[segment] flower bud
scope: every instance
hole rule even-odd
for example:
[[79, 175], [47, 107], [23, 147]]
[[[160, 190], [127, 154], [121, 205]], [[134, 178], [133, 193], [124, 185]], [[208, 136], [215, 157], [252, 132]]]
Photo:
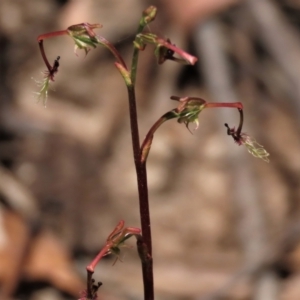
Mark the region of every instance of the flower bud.
[[[156, 57], [159, 64], [162, 64], [164, 61], [169, 60], [175, 61], [181, 63], [193, 65], [197, 62], [198, 59], [171, 43], [170, 39], [164, 39], [160, 38], [156, 35], [151, 33], [142, 33], [137, 35], [136, 39], [136, 43], [138, 42], [139, 47], [143, 47], [146, 43], [155, 45], [155, 49], [154, 53]], [[175, 54], [179, 57], [175, 57], [174, 55]]]
[[144, 26], [148, 24], [154, 20], [156, 16], [157, 12], [157, 8], [155, 6], [151, 6], [149, 7], [145, 10], [143, 12], [143, 16], [142, 20], [143, 24], [142, 25]]

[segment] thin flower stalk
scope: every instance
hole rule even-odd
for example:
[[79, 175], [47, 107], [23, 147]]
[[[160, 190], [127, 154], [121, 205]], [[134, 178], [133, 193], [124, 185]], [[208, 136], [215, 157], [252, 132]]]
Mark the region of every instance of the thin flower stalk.
[[150, 129], [147, 134], [141, 146], [141, 151], [140, 149], [141, 155], [140, 153], [141, 159], [141, 163], [145, 163], [147, 159], [152, 143], [154, 135], [154, 134], [159, 127], [166, 121], [177, 117], [177, 115], [174, 110], [169, 112], [168, 112], [158, 119]]
[[147, 134], [141, 146], [140, 152], [141, 154], [141, 163], [145, 164], [150, 151], [154, 135], [156, 131], [162, 124], [168, 120], [172, 119], [177, 118], [178, 123], [184, 123], [189, 131], [189, 123], [196, 123], [196, 130], [199, 126], [199, 115], [202, 110], [206, 108], [234, 108], [239, 110], [240, 116], [240, 121], [238, 129], [238, 132], [241, 132], [243, 124], [243, 107], [242, 103], [238, 102], [226, 103], [208, 102], [202, 98], [196, 97], [185, 97], [171, 96], [171, 99], [179, 102], [178, 107], [168, 112], [158, 119], [150, 129]]
[[62, 31], [57, 31], [40, 35], [37, 38], [37, 39], [42, 57], [45, 63], [49, 73], [53, 72], [52, 71], [52, 68], [49, 62], [45, 53], [43, 42], [46, 39], [59, 36], [66, 35], [68, 34], [68, 31], [66, 30], [60, 30]]

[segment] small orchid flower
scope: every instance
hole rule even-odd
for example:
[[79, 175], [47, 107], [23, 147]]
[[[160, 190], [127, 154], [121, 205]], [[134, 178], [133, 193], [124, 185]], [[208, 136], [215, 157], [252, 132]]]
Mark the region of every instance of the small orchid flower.
[[189, 130], [189, 123], [195, 123], [196, 125], [195, 131], [199, 126], [199, 122], [198, 118], [201, 111], [206, 108], [236, 108], [240, 111], [242, 111], [243, 107], [242, 103], [238, 102], [229, 103], [215, 102], [208, 102], [201, 98], [195, 97], [185, 97], [171, 96], [171, 99], [174, 100], [179, 101], [179, 106], [173, 111], [177, 114], [176, 116], [179, 123], [184, 123]]
[[72, 38], [75, 43], [75, 47], [74, 51], [77, 56], [76, 51], [78, 49], [84, 49], [86, 56], [92, 48], [96, 48], [99, 43], [99, 41], [95, 32], [94, 33], [94, 29], [101, 28], [102, 28], [102, 24], [96, 24], [82, 23], [80, 24], [73, 25], [69, 27], [68, 26], [67, 32], [71, 38]]
[[205, 100], [201, 98], [187, 97], [181, 98], [176, 96], [172, 96], [171, 99], [174, 100], [179, 101], [179, 105], [176, 109], [177, 114], [178, 112], [178, 123], [184, 123], [186, 126], [188, 130], [190, 128], [188, 127], [190, 123], [194, 123], [196, 124], [195, 131], [199, 126], [199, 122], [198, 117], [201, 111], [205, 108], [206, 102]]

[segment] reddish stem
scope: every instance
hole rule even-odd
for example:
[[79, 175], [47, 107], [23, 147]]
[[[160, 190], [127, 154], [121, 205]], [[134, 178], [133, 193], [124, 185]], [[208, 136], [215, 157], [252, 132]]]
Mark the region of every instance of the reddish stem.
[[240, 137], [243, 125], [244, 118], [243, 113], [243, 104], [240, 102], [228, 103], [224, 103], [220, 102], [214, 103], [210, 102], [205, 104], [205, 108], [215, 108], [222, 107], [233, 108], [237, 108], [240, 114], [240, 120], [238, 128], [236, 132], [237, 137]]
[[214, 103], [210, 102], [205, 104], [205, 108], [214, 108], [223, 107], [232, 108], [236, 108], [239, 110], [240, 116], [240, 120], [238, 128], [236, 132], [236, 134], [239, 138], [240, 137], [243, 125], [244, 118], [243, 113], [243, 105], [241, 102], [227, 103]]
[[243, 109], [238, 109], [240, 114], [240, 121], [239, 126], [237, 130], [237, 134], [240, 138], [241, 134], [241, 133], [243, 125], [244, 118], [243, 113]]
[[57, 31], [44, 34], [38, 36], [37, 39], [42, 57], [46, 65], [49, 72], [50, 73], [52, 72], [52, 68], [46, 56], [43, 44], [43, 40], [49, 38], [64, 35], [68, 34], [68, 31], [66, 30], [60, 30], [62, 31]]
[[50, 65], [45, 53], [43, 45], [43, 40], [40, 40], [39, 42], [39, 46], [42, 57], [46, 65], [49, 72], [50, 73], [51, 73], [51, 69], [52, 69], [51, 65]]
[[128, 69], [125, 62], [122, 57], [119, 53], [117, 49], [115, 48], [113, 44], [112, 44], [107, 40], [104, 37], [97, 35], [97, 38], [99, 42], [100, 43], [108, 49], [114, 56], [121, 65], [128, 71]]
[[87, 272], [87, 297], [88, 299], [92, 299], [93, 297], [92, 289], [93, 283], [92, 275], [93, 275], [95, 268], [101, 258], [108, 254], [109, 249], [110, 250], [111, 245], [109, 242], [109, 244], [107, 243], [101, 250], [98, 254], [93, 260], [86, 268]]
[[149, 201], [148, 192], [147, 173], [145, 164], [141, 162], [140, 149], [139, 135], [136, 102], [135, 89], [133, 84], [127, 86], [129, 105], [130, 122], [132, 141], [134, 160], [136, 170], [138, 187], [140, 215], [142, 234], [149, 255], [149, 259], [146, 264], [142, 262], [142, 268], [144, 284], [144, 300], [154, 300], [153, 268], [152, 253], [151, 227], [150, 218]]
[[240, 102], [229, 103], [215, 102], [216, 103], [212, 102], [208, 102], [205, 104], [205, 108], [216, 108], [221, 107], [234, 108], [241, 109], [242, 111], [243, 107], [243, 104]]
[[41, 41], [45, 39], [54, 37], [68, 34], [68, 30], [62, 30], [60, 31], [56, 31], [48, 33], [43, 34], [38, 36], [37, 39], [37, 41]]
[[108, 252], [112, 246], [111, 243], [107, 243], [101, 250], [98, 254], [93, 260], [86, 268], [87, 272], [90, 273], [94, 273], [94, 270], [96, 266], [101, 258], [108, 254]]
[[154, 134], [159, 127], [166, 121], [170, 119], [178, 117], [177, 116], [177, 114], [174, 109], [164, 115], [154, 123], [154, 124], [150, 129], [147, 134], [141, 146], [140, 152], [141, 159], [140, 157], [141, 163], [145, 164], [146, 161], [149, 153], [154, 135]]
[[141, 162], [144, 163], [146, 162], [150, 149], [155, 131], [160, 127], [162, 123], [163, 123], [168, 119], [162, 117], [154, 124], [148, 132], [141, 146]]

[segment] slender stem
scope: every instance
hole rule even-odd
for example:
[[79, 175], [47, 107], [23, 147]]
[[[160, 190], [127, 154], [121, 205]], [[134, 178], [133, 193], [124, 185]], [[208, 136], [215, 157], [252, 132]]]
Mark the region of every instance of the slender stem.
[[[213, 108], [222, 107], [233, 108], [237, 108], [239, 112], [240, 116], [240, 120], [238, 128], [236, 132], [236, 136], [239, 138], [240, 138], [243, 125], [244, 118], [243, 113], [243, 104], [240, 102], [228, 103], [220, 102], [212, 103], [214, 102], [210, 102], [205, 104], [205, 108]], [[227, 132], [230, 132], [230, 128], [229, 128], [228, 124], [224, 125], [227, 127], [229, 131]]]
[[147, 264], [142, 262], [142, 267], [144, 286], [144, 300], [154, 300], [154, 289], [153, 272], [152, 249], [151, 231], [149, 206], [147, 178], [146, 165], [141, 162], [140, 153], [139, 131], [138, 130], [137, 114], [135, 92], [134, 85], [130, 84], [132, 85], [127, 85], [129, 104], [131, 131], [133, 149], [135, 166], [136, 167], [137, 179], [139, 197], [140, 217], [142, 233], [143, 239], [150, 257], [151, 257]]
[[[150, 218], [148, 194], [147, 173], [145, 164], [141, 163], [140, 154], [140, 145], [138, 124], [135, 89], [135, 82], [138, 59], [139, 51], [136, 47], [134, 50], [130, 76], [131, 80], [126, 79], [126, 71], [122, 70], [122, 66], [125, 70], [128, 70], [126, 65], [123, 59], [115, 47], [103, 37], [97, 36], [99, 43], [108, 48], [117, 60], [116, 64], [122, 75], [124, 77], [128, 93], [129, 109], [130, 123], [134, 161], [136, 170], [139, 199], [140, 217], [143, 240], [147, 249], [150, 259], [145, 263], [142, 262], [142, 267], [144, 287], [144, 300], [154, 300], [153, 268], [152, 259], [152, 246], [151, 235]], [[142, 31], [144, 27], [143, 22], [140, 22], [138, 33]], [[89, 267], [93, 267], [93, 261], [92, 263]], [[117, 64], [121, 64], [121, 67]]]
[[42, 57], [46, 65], [49, 72], [50, 74], [51, 72], [51, 70], [52, 68], [47, 58], [45, 53], [43, 44], [43, 40], [40, 40], [39, 42], [39, 46]]
[[137, 114], [136, 101], [135, 94], [135, 90], [133, 85], [128, 85], [127, 87], [129, 103], [130, 123], [131, 127], [132, 143], [133, 148], [134, 160], [135, 164], [137, 165], [139, 161], [139, 149], [140, 145], [139, 136], [139, 131], [138, 127]]
[[38, 36], [37, 39], [42, 57], [46, 65], [49, 72], [50, 74], [52, 70], [52, 68], [46, 56], [43, 44], [44, 39], [50, 38], [54, 37], [68, 34], [68, 31], [66, 30], [60, 30], [62, 31], [57, 31], [44, 34]]
[[97, 282], [99, 283], [95, 284], [94, 285], [95, 281], [92, 277], [93, 276], [93, 272], [89, 272], [88, 270], [87, 275], [87, 290], [86, 297], [83, 299], [88, 299], [92, 300], [93, 299], [97, 299], [97, 292], [100, 287], [102, 284], [102, 282]]
[[92, 299], [93, 295], [92, 294], [92, 280], [93, 280], [92, 278], [93, 272], [89, 271], [87, 271], [87, 297], [88, 299]]
[[[139, 255], [141, 260], [143, 273], [144, 291], [144, 299], [154, 299], [153, 278], [153, 263], [152, 256], [150, 256], [148, 251], [147, 246], [144, 242], [144, 240], [142, 236], [136, 236], [137, 240], [137, 246]], [[152, 285], [149, 284], [152, 282]]]
[[[136, 104], [135, 87], [136, 78], [139, 53], [140, 50], [136, 47], [134, 47], [131, 66], [131, 84], [127, 85], [129, 105], [130, 115], [131, 132], [135, 166], [136, 168], [137, 179], [139, 198], [140, 217], [143, 240], [147, 249], [150, 258], [147, 263], [142, 262], [142, 266], [144, 290], [144, 300], [153, 300], [154, 298], [153, 264], [152, 255], [152, 247], [151, 230], [150, 217], [148, 191], [146, 164], [141, 162], [138, 123]], [[140, 21], [136, 35], [142, 32], [146, 25], [144, 17]]]
[[87, 272], [95, 273], [94, 272], [94, 270], [100, 259], [106, 255], [109, 250], [111, 246], [111, 244], [106, 244], [97, 255], [93, 260], [86, 268]]
[[226, 123], [224, 124], [227, 129], [227, 134], [232, 136], [235, 142], [236, 142], [240, 145], [242, 143], [241, 140], [242, 136], [241, 135], [244, 119], [243, 112], [243, 110], [239, 108], [238, 109], [240, 116], [240, 120], [239, 125], [237, 130], [235, 132], [234, 128], [230, 128], [228, 124]]
[[237, 108], [242, 110], [243, 108], [243, 104], [240, 102], [227, 103], [225, 102], [208, 102], [205, 104], [205, 108], [213, 108], [222, 107], [233, 108]]
[[107, 41], [104, 37], [97, 35], [98, 42], [107, 48], [113, 55], [120, 64], [127, 70], [129, 70], [128, 69], [125, 62], [120, 54], [114, 46], [115, 45], [111, 44], [108, 40]]
[[[211, 108], [222, 107], [233, 108], [237, 108], [240, 114], [240, 120], [238, 128], [236, 132], [236, 136], [239, 138], [240, 138], [243, 125], [244, 118], [243, 113], [243, 104], [240, 102], [228, 103], [220, 102], [214, 103], [210, 102], [205, 104], [205, 108]], [[230, 130], [229, 126], [228, 129]]]
[[173, 111], [168, 112], [165, 114], [159, 119], [158, 119], [150, 129], [147, 134], [141, 146], [141, 151], [140, 149], [141, 157], [141, 162], [145, 164], [150, 150], [153, 138], [156, 131], [165, 121], [178, 117], [178, 113], [175, 112], [175, 110], [171, 110]]
[[45, 39], [54, 37], [63, 35], [67, 35], [68, 34], [68, 30], [60, 30], [62, 31], [57, 31], [44, 34], [40, 35], [37, 37], [37, 41], [41, 41]]
[[[131, 72], [131, 78], [133, 86], [135, 85], [136, 79], [137, 67], [138, 63], [139, 53], [140, 50], [136, 47], [134, 45], [133, 57], [132, 55]], [[137, 30], [136, 36], [142, 32], [145, 26], [145, 23], [141, 20], [139, 24], [139, 26]]]
[[243, 109], [239, 109], [241, 108], [237, 109], [239, 110], [240, 116], [240, 121], [237, 131], [237, 135], [240, 136], [241, 134], [242, 129], [243, 125], [244, 118], [243, 113]]
[[164, 118], [160, 118], [150, 129], [145, 138], [142, 144], [141, 149], [141, 162], [144, 163], [146, 162], [150, 149], [155, 131], [159, 128], [161, 124], [165, 122], [168, 119]]
[[149, 209], [148, 196], [147, 175], [145, 165], [141, 163], [140, 156], [140, 146], [138, 125], [137, 118], [137, 113], [135, 95], [135, 90], [132, 85], [128, 87], [129, 106], [130, 114], [130, 119], [132, 140], [134, 159], [137, 174], [138, 188], [140, 204], [140, 211], [141, 223], [142, 235], [146, 244], [148, 248], [149, 254], [152, 255], [151, 231], [150, 226], [150, 218]]

